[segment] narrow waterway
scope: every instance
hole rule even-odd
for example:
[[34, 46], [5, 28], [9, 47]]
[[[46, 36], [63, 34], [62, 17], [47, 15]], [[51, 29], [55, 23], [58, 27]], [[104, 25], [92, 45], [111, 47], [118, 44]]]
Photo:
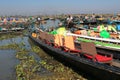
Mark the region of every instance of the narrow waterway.
[[[15, 68], [18, 63], [19, 65], [19, 60], [14, 56], [16, 56], [16, 52], [18, 51], [11, 49], [1, 49], [0, 52], [0, 80], [17, 80], [15, 79], [16, 77], [16, 73]], [[16, 44], [25, 43], [23, 44], [25, 45], [20, 47], [23, 48], [27, 50], [31, 50], [31, 47], [28, 41], [29, 38], [27, 37], [15, 37], [17, 38], [12, 38], [4, 40], [1, 40], [0, 42], [0, 46], [4, 46], [12, 44]], [[40, 60], [40, 56], [39, 58], [35, 53], [31, 52], [30, 55], [32, 55], [38, 60]]]
[[[0, 52], [0, 80], [16, 80], [16, 73], [15, 68], [18, 63], [19, 65], [19, 61], [15, 56], [17, 51], [12, 49], [1, 49]], [[28, 39], [30, 38], [26, 37], [20, 37], [19, 35], [14, 38], [12, 38], [1, 40], [0, 41], [0, 46], [6, 46], [12, 44], [18, 44], [23, 43], [24, 45], [20, 47], [30, 51], [32, 52], [29, 53], [31, 57], [33, 55], [35, 59], [39, 61], [40, 59], [40, 57], [36, 54], [35, 53], [31, 51], [31, 45], [30, 46]], [[47, 26], [44, 28], [50, 27], [54, 27], [52, 26], [57, 27], [58, 26], [59, 20], [55, 20], [55, 21], [48, 20], [46, 25], [45, 23], [44, 26]], [[45, 71], [45, 69], [41, 69], [44, 71]]]
[[[43, 50], [39, 48], [39, 53], [33, 52], [32, 49], [35, 45], [33, 44], [32, 43], [29, 39], [29, 37], [21, 36], [20, 37], [19, 35], [14, 38], [4, 39], [5, 40], [0, 40], [0, 47], [2, 46], [6, 46], [12, 44], [19, 44], [20, 49], [24, 49], [28, 51], [29, 52], [29, 56], [34, 56], [34, 59], [39, 62], [43, 64], [39, 64], [40, 68], [40, 69], [36, 74], [35, 72], [33, 77], [34, 79], [35, 80], [52, 80], [57, 79], [61, 80], [59, 79], [66, 80], [88, 80], [82, 77], [82, 76], [75, 72], [71, 69], [57, 61], [51, 57], [47, 55], [46, 54]], [[16, 58], [16, 53], [20, 51], [19, 50], [4, 48], [5, 49], [0, 49], [0, 80], [16, 80], [16, 67], [19, 63], [20, 65], [20, 60]], [[57, 25], [59, 21], [54, 22], [48, 21], [47, 23], [51, 23], [52, 26], [53, 24], [57, 26]], [[37, 50], [36, 48], [38, 47], [38, 46], [33, 49]], [[48, 24], [44, 24], [46, 25]], [[12, 46], [11, 47], [12, 49]], [[43, 62], [40, 62], [41, 61]]]

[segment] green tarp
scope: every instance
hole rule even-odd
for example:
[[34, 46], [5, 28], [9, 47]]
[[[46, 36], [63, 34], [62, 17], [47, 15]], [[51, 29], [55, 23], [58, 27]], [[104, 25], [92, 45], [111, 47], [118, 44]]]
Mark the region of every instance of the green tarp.
[[104, 30], [100, 32], [100, 37], [105, 38], [110, 38], [110, 36], [109, 32], [108, 32], [105, 30]]
[[57, 34], [57, 31], [55, 30], [52, 31], [48, 33], [50, 34], [54, 34], [53, 35]]

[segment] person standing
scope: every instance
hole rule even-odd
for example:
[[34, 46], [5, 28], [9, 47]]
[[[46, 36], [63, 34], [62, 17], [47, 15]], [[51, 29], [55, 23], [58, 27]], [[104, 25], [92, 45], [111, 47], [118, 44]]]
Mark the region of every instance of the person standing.
[[72, 22], [73, 18], [70, 14], [67, 19], [67, 27], [70, 28], [72, 27], [73, 21]]
[[73, 18], [70, 14], [67, 19], [68, 22], [70, 22], [74, 19]]
[[36, 20], [37, 26], [39, 27], [41, 22], [41, 18], [39, 17], [37, 17]]

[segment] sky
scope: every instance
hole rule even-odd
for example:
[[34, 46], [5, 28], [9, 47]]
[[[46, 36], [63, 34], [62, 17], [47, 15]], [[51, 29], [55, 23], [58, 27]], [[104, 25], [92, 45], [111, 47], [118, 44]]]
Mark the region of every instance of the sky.
[[68, 14], [89, 13], [89, 14], [94, 13], [120, 13], [120, 0], [0, 0], [0, 15], [38, 15], [55, 14]]

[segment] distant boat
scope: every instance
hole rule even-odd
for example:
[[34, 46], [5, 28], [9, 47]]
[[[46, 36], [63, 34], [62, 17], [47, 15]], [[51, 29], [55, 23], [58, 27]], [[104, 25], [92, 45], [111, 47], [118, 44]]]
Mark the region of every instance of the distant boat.
[[0, 34], [13, 33], [11, 32], [19, 33], [23, 33], [20, 31], [22, 31], [26, 28], [22, 28], [19, 27], [15, 28], [9, 28], [11, 29], [4, 28], [0, 28]]

